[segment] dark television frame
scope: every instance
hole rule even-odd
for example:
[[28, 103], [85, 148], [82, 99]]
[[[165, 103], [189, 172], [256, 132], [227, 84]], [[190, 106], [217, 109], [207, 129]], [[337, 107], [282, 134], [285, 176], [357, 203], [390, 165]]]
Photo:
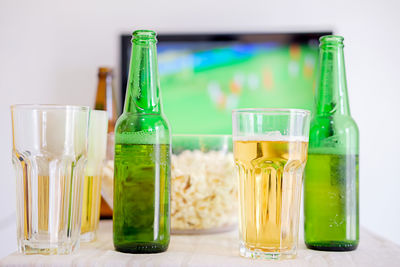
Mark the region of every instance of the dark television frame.
[[[224, 42], [255, 43], [274, 42], [282, 44], [296, 43], [303, 44], [315, 40], [317, 41], [321, 36], [332, 34], [332, 31], [320, 31], [318, 32], [289, 32], [267, 33], [204, 33], [188, 34], [184, 33], [180, 34], [176, 33], [170, 34], [159, 34], [157, 37], [159, 43], [170, 42], [184, 42], [188, 43], [193, 42]], [[126, 85], [128, 77], [130, 58], [126, 56], [126, 51], [131, 45], [131, 35], [125, 34], [120, 35], [120, 80], [121, 112], [123, 108], [126, 91]]]

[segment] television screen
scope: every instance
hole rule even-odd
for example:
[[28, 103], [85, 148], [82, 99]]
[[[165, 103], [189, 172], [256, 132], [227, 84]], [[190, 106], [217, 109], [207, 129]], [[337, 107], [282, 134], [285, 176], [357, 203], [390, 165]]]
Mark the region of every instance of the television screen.
[[[186, 134], [231, 134], [231, 109], [246, 108], [299, 108], [311, 110], [314, 102], [314, 90], [318, 65], [318, 38], [331, 32], [323, 33], [240, 34], [226, 35], [220, 34], [172, 35], [158, 35], [158, 56], [159, 74], [164, 113], [170, 122], [173, 133]], [[129, 35], [123, 35], [122, 40], [121, 80], [122, 94], [124, 98], [131, 50]]]

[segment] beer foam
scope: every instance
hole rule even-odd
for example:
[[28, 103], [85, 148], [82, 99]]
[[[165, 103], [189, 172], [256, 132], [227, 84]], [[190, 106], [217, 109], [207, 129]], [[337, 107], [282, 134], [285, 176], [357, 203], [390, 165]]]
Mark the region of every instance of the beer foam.
[[296, 142], [308, 142], [308, 137], [300, 136], [284, 136], [280, 134], [278, 135], [272, 134], [274, 135], [266, 134], [265, 135], [245, 136], [235, 136], [233, 137], [233, 141], [271, 141]]

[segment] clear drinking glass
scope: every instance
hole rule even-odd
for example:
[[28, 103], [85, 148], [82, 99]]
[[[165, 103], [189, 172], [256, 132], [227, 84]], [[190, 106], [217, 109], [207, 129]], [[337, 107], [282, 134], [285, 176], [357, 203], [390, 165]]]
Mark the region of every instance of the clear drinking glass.
[[239, 192], [239, 216], [240, 256], [255, 258], [276, 259], [293, 258], [296, 254], [301, 193], [303, 172], [306, 165], [310, 119], [310, 112], [305, 110], [285, 109], [245, 109], [233, 111], [233, 130], [234, 156], [238, 178]]
[[82, 211], [81, 234], [81, 242], [88, 242], [93, 241], [96, 237], [96, 231], [98, 226], [100, 215], [101, 187], [101, 182], [102, 170], [105, 163], [106, 155], [108, 119], [106, 111], [96, 110], [92, 110], [90, 114], [88, 147], [88, 157], [85, 172], [83, 192]]
[[89, 111], [89, 107], [46, 105], [11, 105], [13, 143], [12, 160], [16, 175], [17, 230], [18, 250], [26, 254], [69, 254], [79, 247], [79, 240], [81, 220], [82, 187], [87, 153], [87, 138]]

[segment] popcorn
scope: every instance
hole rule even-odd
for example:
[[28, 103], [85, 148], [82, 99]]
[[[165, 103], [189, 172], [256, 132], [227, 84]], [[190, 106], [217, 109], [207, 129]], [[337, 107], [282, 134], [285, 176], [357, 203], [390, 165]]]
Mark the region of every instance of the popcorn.
[[178, 155], [172, 155], [171, 184], [171, 226], [174, 230], [205, 229], [211, 229], [229, 226], [236, 223], [237, 219], [237, 185], [234, 172], [234, 165], [233, 154], [219, 151], [202, 152], [198, 150], [192, 151], [186, 150]]
[[113, 160], [108, 160], [103, 168], [102, 179], [102, 186], [101, 184], [102, 191], [102, 195], [105, 200], [110, 207], [113, 208], [113, 182], [114, 168], [114, 164]]
[[[236, 224], [237, 220], [238, 201], [233, 154], [220, 151], [203, 152], [198, 150], [192, 151], [186, 150], [178, 155], [172, 155], [171, 162], [171, 228], [174, 230], [201, 230], [214, 229], [226, 227]], [[102, 195], [111, 208], [113, 207], [113, 180], [114, 168], [113, 161], [109, 160], [105, 165], [103, 169], [102, 182]]]

